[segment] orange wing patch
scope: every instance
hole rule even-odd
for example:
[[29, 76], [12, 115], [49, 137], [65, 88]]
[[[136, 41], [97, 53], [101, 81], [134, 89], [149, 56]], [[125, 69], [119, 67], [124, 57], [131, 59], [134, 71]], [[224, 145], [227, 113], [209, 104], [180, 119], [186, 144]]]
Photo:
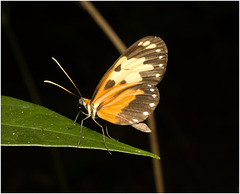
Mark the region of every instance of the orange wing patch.
[[135, 100], [137, 95], [144, 94], [144, 91], [143, 91], [139, 89], [135, 90], [131, 89], [126, 89], [128, 90], [125, 90], [119, 94], [115, 93], [114, 95], [116, 95], [113, 99], [104, 101], [104, 103], [103, 104], [99, 106], [99, 110], [97, 111], [97, 115], [101, 118], [112, 123], [123, 125], [129, 125], [129, 121], [126, 119], [121, 117], [121, 112], [124, 108], [128, 107], [131, 102]]
[[91, 102], [94, 108], [98, 110], [101, 107], [105, 106], [109, 106], [109, 103], [115, 99], [117, 95], [124, 91], [128, 88], [132, 87], [136, 85], [136, 83], [126, 84], [122, 84], [120, 83], [116, 86], [108, 89], [105, 91], [109, 91], [104, 93], [99, 97], [100, 98], [94, 100], [94, 101]]

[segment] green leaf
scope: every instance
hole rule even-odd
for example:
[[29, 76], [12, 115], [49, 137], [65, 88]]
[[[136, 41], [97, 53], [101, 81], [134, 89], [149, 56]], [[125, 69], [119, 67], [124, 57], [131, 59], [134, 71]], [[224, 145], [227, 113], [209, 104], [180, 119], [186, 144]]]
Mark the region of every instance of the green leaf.
[[[5, 96], [1, 96], [1, 146], [36, 146], [59, 147], [69, 147], [91, 149], [95, 149], [106, 150], [103, 140], [102, 134], [96, 132], [85, 127], [83, 127], [82, 133], [82, 137], [80, 146], [77, 146], [79, 138], [80, 126], [77, 122], [74, 127], [70, 129], [68, 127], [72, 125], [73, 121], [55, 112], [41, 106], [10, 97]], [[106, 143], [110, 151], [115, 151], [139, 155], [147, 156], [159, 159], [159, 157], [151, 153], [122, 143], [112, 139], [106, 137]]]

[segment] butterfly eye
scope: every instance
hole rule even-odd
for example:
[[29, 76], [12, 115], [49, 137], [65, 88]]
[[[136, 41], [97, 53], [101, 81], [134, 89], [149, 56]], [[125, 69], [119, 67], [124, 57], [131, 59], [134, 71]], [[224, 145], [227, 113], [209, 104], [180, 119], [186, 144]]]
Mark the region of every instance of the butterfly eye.
[[79, 103], [82, 107], [83, 103], [83, 99], [81, 97], [79, 100]]

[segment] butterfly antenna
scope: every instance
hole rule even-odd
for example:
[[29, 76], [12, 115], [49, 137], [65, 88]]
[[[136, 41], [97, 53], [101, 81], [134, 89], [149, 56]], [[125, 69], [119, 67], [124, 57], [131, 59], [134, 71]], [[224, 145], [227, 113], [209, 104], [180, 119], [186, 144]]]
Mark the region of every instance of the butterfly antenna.
[[62, 86], [54, 82], [48, 80], [44, 80], [45, 83], [49, 83], [58, 87], [64, 90], [73, 95], [77, 97], [79, 97], [79, 96], [68, 90]]
[[[79, 94], [81, 98], [82, 96], [80, 92], [76, 86], [75, 84], [70, 77], [59, 63], [53, 56], [52, 58], [57, 64], [65, 74], [71, 82]], [[74, 93], [70, 92], [66, 89], [61, 86], [61, 87], [60, 86], [60, 85], [54, 83], [54, 85], [58, 85], [57, 86], [67, 91], [70, 93], [72, 93], [72, 94]], [[75, 93], [74, 95], [76, 96]], [[49, 81], [48, 82], [49, 84]]]

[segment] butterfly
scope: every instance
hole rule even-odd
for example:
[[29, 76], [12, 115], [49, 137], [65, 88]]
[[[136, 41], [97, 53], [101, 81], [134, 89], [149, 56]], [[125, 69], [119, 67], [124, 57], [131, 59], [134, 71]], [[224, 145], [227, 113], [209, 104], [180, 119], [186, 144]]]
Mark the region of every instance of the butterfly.
[[[84, 106], [87, 111], [86, 117], [81, 120], [80, 136], [78, 145], [80, 144], [83, 121], [90, 117], [94, 120], [96, 124], [100, 126], [102, 130], [104, 143], [107, 150], [109, 151], [105, 141], [104, 128], [96, 120], [96, 116], [111, 123], [119, 125], [129, 125], [143, 132], [151, 132], [151, 130], [144, 122], [155, 109], [159, 102], [160, 98], [160, 94], [156, 86], [162, 79], [166, 70], [168, 58], [168, 50], [166, 45], [160, 37], [154, 36], [146, 36], [136, 42], [125, 51], [116, 61], [103, 76], [96, 88], [91, 99], [84, 98], [81, 94], [76, 86], [69, 76], [61, 66], [56, 59], [53, 58], [58, 65], [72, 83], [80, 95], [79, 104]], [[51, 81], [45, 80], [44, 82], [53, 84], [61, 88], [74, 95], [75, 94], [61, 86]], [[76, 121], [80, 111], [75, 120]]]

